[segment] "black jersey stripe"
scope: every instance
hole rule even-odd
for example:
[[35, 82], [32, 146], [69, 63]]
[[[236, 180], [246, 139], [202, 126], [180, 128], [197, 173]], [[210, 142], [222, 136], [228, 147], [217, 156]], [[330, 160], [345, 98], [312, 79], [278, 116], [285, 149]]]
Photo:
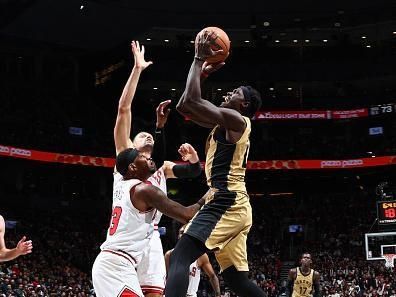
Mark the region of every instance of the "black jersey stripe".
[[210, 178], [212, 187], [220, 190], [227, 191], [228, 181], [228, 176], [230, 172], [234, 154], [236, 148], [236, 144], [224, 144], [218, 141], [217, 142], [217, 146], [214, 155], [211, 170], [211, 174]]

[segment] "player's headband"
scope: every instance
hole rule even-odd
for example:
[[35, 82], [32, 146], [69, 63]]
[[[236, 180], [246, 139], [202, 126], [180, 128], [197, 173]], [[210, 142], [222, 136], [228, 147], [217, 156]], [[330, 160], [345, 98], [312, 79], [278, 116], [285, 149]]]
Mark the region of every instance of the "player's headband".
[[128, 148], [118, 154], [116, 158], [116, 168], [119, 173], [123, 176], [128, 172], [128, 168], [129, 164], [133, 163], [136, 158], [139, 154], [139, 151], [135, 149], [129, 148]]

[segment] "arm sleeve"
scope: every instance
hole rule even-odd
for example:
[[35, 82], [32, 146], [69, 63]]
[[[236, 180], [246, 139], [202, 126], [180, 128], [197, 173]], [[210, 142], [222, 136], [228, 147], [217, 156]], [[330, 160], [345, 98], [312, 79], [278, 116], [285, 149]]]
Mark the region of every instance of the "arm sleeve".
[[317, 283], [312, 284], [314, 285], [314, 292], [313, 297], [319, 297], [321, 296], [320, 291], [320, 285], [321, 284]]
[[157, 168], [159, 168], [163, 165], [166, 155], [166, 148], [165, 133], [163, 128], [161, 129], [157, 128], [154, 133], [154, 139], [155, 143], [153, 152], [152, 157], [156, 164]]
[[287, 280], [286, 289], [286, 295], [287, 297], [291, 297], [293, 290], [293, 288], [294, 280], [289, 279]]
[[177, 164], [173, 166], [172, 171], [173, 169], [173, 174], [178, 178], [193, 178], [198, 176], [201, 174], [202, 170], [200, 162], [199, 161], [195, 163], [183, 164]]

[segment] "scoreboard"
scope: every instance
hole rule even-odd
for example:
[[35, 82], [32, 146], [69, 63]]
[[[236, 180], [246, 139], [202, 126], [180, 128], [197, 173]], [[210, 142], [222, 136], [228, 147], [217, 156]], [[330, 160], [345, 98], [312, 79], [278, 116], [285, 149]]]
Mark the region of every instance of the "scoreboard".
[[382, 225], [395, 224], [396, 224], [396, 200], [392, 200], [394, 201], [381, 201], [377, 202], [377, 211], [378, 223]]

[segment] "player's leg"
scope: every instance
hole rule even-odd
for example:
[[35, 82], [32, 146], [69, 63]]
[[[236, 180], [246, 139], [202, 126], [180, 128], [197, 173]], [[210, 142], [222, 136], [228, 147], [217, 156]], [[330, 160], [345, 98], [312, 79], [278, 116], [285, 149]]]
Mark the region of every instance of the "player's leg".
[[144, 292], [144, 296], [147, 297], [159, 297], [163, 296], [163, 293], [161, 292], [153, 293], [155, 292], [147, 293], [147, 290], [145, 294]]
[[239, 271], [234, 267], [236, 266], [232, 266], [224, 270], [222, 274], [224, 279], [231, 289], [235, 293], [239, 296], [244, 297], [267, 297], [263, 290], [260, 289], [256, 284], [249, 280], [247, 271]]
[[215, 253], [216, 258], [221, 268], [223, 277], [229, 286], [238, 296], [245, 297], [265, 297], [266, 295], [257, 285], [248, 279], [248, 275], [249, 267], [248, 269], [247, 251], [246, 240], [252, 223], [251, 212], [251, 208], [249, 202], [239, 208], [235, 208], [233, 216], [236, 216], [239, 211], [239, 216], [245, 223], [244, 227], [237, 236], [236, 236], [223, 247], [219, 252]]
[[164, 258], [163, 254], [163, 250], [159, 234], [154, 234], [150, 241], [150, 246], [148, 250], [144, 254], [141, 260], [137, 269], [137, 273], [140, 285], [142, 290], [145, 297], [162, 297], [165, 286], [166, 271]]
[[187, 225], [184, 234], [177, 244], [170, 257], [170, 267], [165, 292], [166, 297], [184, 297], [188, 287], [189, 268], [190, 264], [208, 250], [220, 249], [228, 243], [244, 227], [244, 223], [234, 216], [233, 214], [237, 198], [237, 193], [233, 192], [217, 192], [213, 191], [206, 197], [206, 203], [193, 219], [191, 223]]
[[197, 259], [207, 251], [206, 247], [202, 242], [195, 238], [187, 234], [183, 234], [177, 243], [170, 257], [170, 263], [165, 291], [165, 297], [185, 297], [187, 291], [189, 279], [189, 266]]
[[107, 297], [111, 296], [126, 297], [144, 297], [140, 287], [134, 265], [127, 260], [120, 256], [109, 253], [101, 252], [96, 259], [92, 271], [92, 277], [95, 293], [97, 297]]

